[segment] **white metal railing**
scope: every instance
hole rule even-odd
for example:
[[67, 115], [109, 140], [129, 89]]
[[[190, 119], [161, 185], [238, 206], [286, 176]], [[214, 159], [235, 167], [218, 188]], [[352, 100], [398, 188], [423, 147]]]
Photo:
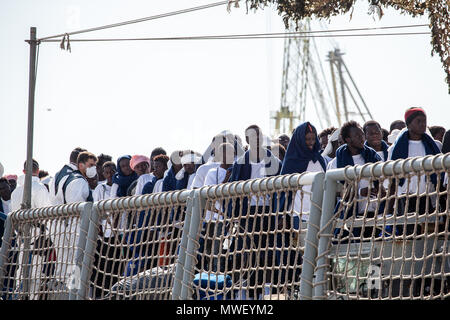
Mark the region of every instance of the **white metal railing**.
[[[444, 183], [450, 171], [450, 154], [370, 164], [328, 171], [325, 178], [325, 188], [318, 249], [314, 299], [444, 299], [450, 296], [449, 284], [450, 276], [449, 223], [449, 185]], [[343, 186], [341, 192], [337, 192], [339, 184]], [[367, 187], [366, 191], [361, 191], [362, 187]]]
[[[229, 183], [197, 189], [121, 198], [91, 203], [83, 203], [13, 212], [8, 216], [0, 256], [0, 286], [3, 299], [308, 299], [441, 299], [449, 297], [450, 262], [449, 237], [449, 186], [443, 182], [450, 172], [450, 154], [385, 162], [334, 170], [324, 173], [295, 174]], [[419, 180], [419, 191], [408, 187], [416, 184]], [[283, 206], [290, 197], [292, 206]]]

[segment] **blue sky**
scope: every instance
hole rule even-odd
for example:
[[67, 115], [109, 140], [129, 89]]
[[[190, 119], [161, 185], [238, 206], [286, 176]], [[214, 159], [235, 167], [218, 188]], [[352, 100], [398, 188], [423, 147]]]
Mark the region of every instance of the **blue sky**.
[[[233, 40], [120, 43], [72, 43], [72, 53], [59, 50], [59, 43], [44, 43], [40, 47], [36, 94], [34, 158], [40, 162], [41, 168], [53, 174], [66, 162], [72, 149], [80, 145], [96, 154], [105, 153], [112, 155], [115, 160], [123, 154], [149, 154], [154, 147], [161, 146], [168, 151], [189, 148], [202, 152], [216, 133], [228, 129], [242, 136], [247, 125], [259, 124], [267, 134], [270, 128], [269, 113], [280, 105], [283, 39], [266, 40]], [[35, 26], [40, 37], [163, 13], [213, 2], [184, 0], [121, 1], [115, 0], [78, 1], [54, 0], [2, 0], [0, 4], [0, 120], [0, 162], [5, 166], [5, 173], [20, 173], [26, 156], [26, 144], [29, 47], [24, 41], [29, 37], [29, 27]], [[387, 128], [394, 119], [401, 119], [406, 108], [412, 106], [423, 106], [428, 112], [429, 125], [450, 126], [450, 98], [439, 56], [431, 57], [430, 35], [404, 37], [338, 38], [334, 40], [345, 53], [344, 58], [375, 119]], [[245, 5], [228, 13], [224, 6], [197, 12], [79, 36], [84, 38], [166, 36], [276, 32], [284, 31], [282, 20], [273, 8], [246, 13]], [[349, 15], [333, 18], [327, 24], [329, 29], [401, 25], [429, 23], [427, 17], [411, 18], [389, 9], [378, 23], [367, 14], [367, 2], [360, 2], [349, 21]], [[332, 49], [330, 40], [316, 40], [324, 62], [326, 52]], [[307, 113], [318, 128], [315, 111], [311, 108]]]

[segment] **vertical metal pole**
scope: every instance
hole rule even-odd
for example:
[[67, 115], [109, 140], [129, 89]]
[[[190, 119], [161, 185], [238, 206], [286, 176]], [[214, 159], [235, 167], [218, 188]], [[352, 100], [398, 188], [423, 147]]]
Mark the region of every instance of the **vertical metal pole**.
[[305, 300], [311, 300], [313, 295], [312, 289], [313, 287], [313, 283], [314, 269], [316, 265], [317, 252], [318, 240], [317, 235], [320, 224], [322, 212], [321, 210], [323, 201], [324, 181], [325, 173], [318, 173], [314, 178], [312, 186], [311, 206], [309, 219], [307, 229], [306, 243], [301, 276], [300, 287], [300, 299]]
[[335, 75], [334, 70], [334, 63], [335, 59], [334, 52], [330, 51], [328, 56], [329, 58], [330, 64], [330, 68], [332, 81], [334, 94], [336, 106], [336, 114], [338, 122], [338, 125], [340, 128], [341, 124], [341, 116], [340, 112], [338, 96], [337, 92]]
[[344, 85], [344, 81], [342, 73], [342, 61], [341, 54], [339, 49], [336, 49], [335, 51], [335, 55], [337, 58], [337, 68], [339, 75], [340, 80], [341, 92], [342, 97], [343, 105], [345, 116], [345, 120], [347, 121], [349, 120], [348, 115], [348, 111], [346, 101], [345, 89]]
[[95, 251], [97, 246], [97, 241], [100, 221], [99, 216], [96, 204], [89, 211], [83, 212], [89, 215], [90, 212], [89, 226], [85, 247], [83, 259], [81, 267], [81, 274], [80, 278], [79, 287], [77, 294], [76, 300], [86, 300], [88, 295], [89, 289], [89, 281], [92, 271], [92, 267], [94, 260]]
[[371, 119], [373, 119], [373, 117], [362, 96], [359, 90], [350, 73], [344, 61], [341, 58], [341, 62], [345, 69], [346, 69], [347, 73], [361, 100], [362, 101], [367, 113], [368, 113]]
[[314, 283], [315, 290], [314, 291], [314, 299], [325, 299], [325, 291], [327, 286], [327, 282], [326, 272], [328, 267], [327, 262], [327, 258], [325, 255], [330, 241], [332, 225], [327, 223], [332, 219], [335, 207], [337, 188], [337, 181], [330, 179], [327, 173], [325, 176], [324, 187], [325, 192], [322, 204], [322, 213], [320, 225], [320, 230], [322, 230], [322, 235], [319, 239], [318, 256], [316, 270], [316, 277]]
[[[92, 213], [92, 202], [87, 202], [83, 204], [81, 211], [81, 220], [80, 233], [75, 254], [75, 259], [71, 277], [75, 277], [81, 274], [83, 264], [84, 255], [85, 257], [87, 239], [89, 230]], [[77, 292], [79, 287], [71, 285], [69, 296], [69, 300], [75, 300]], [[81, 279], [76, 279], [72, 279], [76, 284], [79, 280], [81, 284]]]
[[[29, 82], [28, 111], [28, 122], [27, 145], [27, 151], [26, 172], [22, 204], [22, 209], [31, 209], [31, 194], [32, 172], [32, 163], [33, 141], [34, 119], [35, 88], [36, 70], [36, 49], [37, 45], [36, 36], [36, 27], [30, 27], [30, 40], [28, 42], [30, 46]], [[24, 292], [29, 294], [29, 268], [30, 246], [30, 226], [28, 223], [24, 229], [24, 266], [23, 270], [24, 280]]]
[[30, 40], [26, 42], [28, 42], [30, 46], [29, 82], [28, 110], [28, 122], [27, 145], [27, 161], [25, 181], [24, 187], [22, 209], [27, 209], [31, 208], [31, 192], [32, 170], [33, 137], [34, 119], [35, 88], [36, 70], [36, 49], [37, 45], [36, 36], [36, 28], [31, 26], [30, 31]]
[[174, 282], [174, 286], [172, 292], [172, 300], [180, 300], [181, 296], [182, 284], [184, 271], [186, 267], [186, 251], [188, 244], [189, 234], [192, 217], [193, 199], [195, 191], [192, 191], [187, 201], [186, 206], [186, 211], [184, 224], [182, 233], [182, 237], [178, 256], [178, 260], [176, 266], [176, 270]]
[[191, 221], [189, 231], [189, 235], [186, 255], [185, 262], [181, 295], [181, 299], [184, 300], [191, 299], [191, 293], [188, 289], [192, 287], [194, 276], [193, 271], [194, 269], [193, 258], [196, 253], [195, 241], [200, 227], [201, 221], [202, 212], [206, 202], [201, 196], [198, 189], [194, 191]]

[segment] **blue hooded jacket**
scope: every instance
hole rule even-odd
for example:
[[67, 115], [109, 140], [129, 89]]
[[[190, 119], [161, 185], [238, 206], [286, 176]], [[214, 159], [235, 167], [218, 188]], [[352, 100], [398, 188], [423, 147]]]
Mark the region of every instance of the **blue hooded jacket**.
[[113, 183], [117, 184], [118, 186], [117, 194], [115, 194], [119, 197], [123, 197], [127, 195], [127, 190], [130, 185], [136, 180], [138, 179], [138, 175], [133, 171], [131, 175], [127, 176], [124, 175], [120, 167], [120, 161], [123, 159], [127, 159], [131, 160], [131, 156], [130, 155], [126, 155], [121, 157], [117, 160], [117, 172], [113, 177]]

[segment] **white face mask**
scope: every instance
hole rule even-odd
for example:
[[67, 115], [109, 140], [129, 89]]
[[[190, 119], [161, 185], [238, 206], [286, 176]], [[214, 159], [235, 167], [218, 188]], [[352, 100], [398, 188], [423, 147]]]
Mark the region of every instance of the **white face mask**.
[[89, 178], [94, 178], [97, 174], [96, 166], [93, 166], [86, 169], [86, 176]]

